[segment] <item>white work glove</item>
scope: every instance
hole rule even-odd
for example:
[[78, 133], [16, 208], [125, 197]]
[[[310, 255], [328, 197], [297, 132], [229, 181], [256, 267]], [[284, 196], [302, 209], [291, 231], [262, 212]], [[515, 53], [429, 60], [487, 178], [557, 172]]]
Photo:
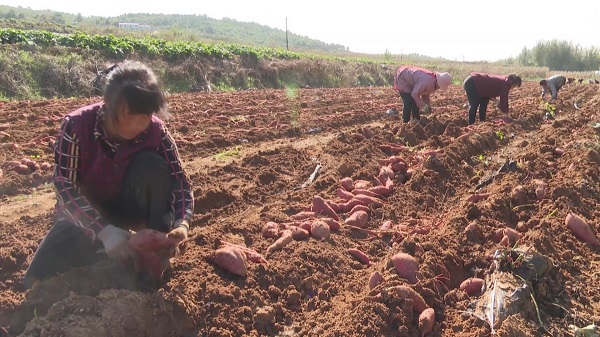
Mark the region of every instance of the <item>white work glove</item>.
[[110, 258], [117, 262], [126, 263], [134, 257], [134, 251], [128, 246], [128, 241], [131, 234], [127, 231], [112, 225], [106, 225], [97, 235], [103, 244], [105, 252]]
[[431, 108], [429, 104], [425, 104], [422, 109], [423, 112], [425, 113], [429, 113], [431, 112]]
[[172, 256], [178, 256], [182, 255], [185, 251], [187, 247], [187, 242], [180, 243], [183, 241], [186, 241], [188, 238], [188, 232], [190, 226], [188, 220], [182, 219], [178, 219], [174, 224], [173, 229], [166, 236], [170, 238], [179, 239], [180, 242], [172, 252]]

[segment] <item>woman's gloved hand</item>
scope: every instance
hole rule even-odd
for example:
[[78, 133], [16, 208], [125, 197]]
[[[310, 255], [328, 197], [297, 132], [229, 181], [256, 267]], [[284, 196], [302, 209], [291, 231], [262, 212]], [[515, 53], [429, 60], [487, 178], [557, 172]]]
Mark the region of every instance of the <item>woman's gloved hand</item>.
[[126, 263], [133, 259], [135, 253], [133, 251], [128, 245], [128, 241], [131, 234], [126, 230], [116, 227], [113, 225], [106, 225], [97, 235], [103, 244], [105, 252], [111, 259], [121, 263]]

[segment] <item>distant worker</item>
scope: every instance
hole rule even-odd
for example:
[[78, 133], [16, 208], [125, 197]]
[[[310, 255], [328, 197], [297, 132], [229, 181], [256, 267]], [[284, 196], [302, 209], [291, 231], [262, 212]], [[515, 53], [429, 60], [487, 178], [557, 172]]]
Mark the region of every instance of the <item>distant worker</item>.
[[567, 80], [565, 76], [559, 75], [555, 75], [547, 79], [541, 80], [539, 83], [542, 88], [542, 92], [541, 97], [542, 99], [550, 91], [552, 99], [556, 99], [559, 90], [565, 85]]
[[452, 78], [450, 74], [446, 72], [442, 73], [437, 73], [429, 70], [414, 66], [401, 66], [397, 71], [394, 82], [394, 88], [399, 94], [403, 102], [403, 122], [406, 123], [411, 120], [411, 114], [414, 121], [420, 120], [420, 108], [425, 113], [431, 112], [430, 99], [430, 95], [438, 89], [446, 90], [452, 82]]
[[[516, 87], [520, 87], [522, 82], [521, 78], [517, 74], [512, 74], [508, 76], [487, 74], [486, 73], [472, 72], [464, 81], [463, 86], [469, 102], [468, 123], [470, 125], [475, 123], [477, 111], [479, 108], [479, 117], [480, 121], [485, 121], [487, 106], [490, 100], [496, 102], [498, 108], [508, 116], [509, 110], [509, 102], [508, 104], [509, 91]], [[499, 97], [499, 102], [496, 98]]]

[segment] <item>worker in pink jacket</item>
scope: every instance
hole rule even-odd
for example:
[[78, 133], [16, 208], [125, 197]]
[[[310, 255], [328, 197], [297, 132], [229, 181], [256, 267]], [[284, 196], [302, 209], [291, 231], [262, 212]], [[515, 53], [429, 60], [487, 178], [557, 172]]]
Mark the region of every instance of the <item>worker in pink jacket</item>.
[[420, 120], [420, 108], [425, 113], [431, 112], [430, 99], [430, 95], [438, 89], [446, 90], [452, 82], [452, 78], [450, 74], [446, 72], [442, 73], [437, 73], [429, 70], [414, 66], [402, 66], [397, 71], [394, 82], [394, 88], [399, 94], [403, 101], [403, 120], [405, 123], [410, 121], [411, 117], [415, 120]]

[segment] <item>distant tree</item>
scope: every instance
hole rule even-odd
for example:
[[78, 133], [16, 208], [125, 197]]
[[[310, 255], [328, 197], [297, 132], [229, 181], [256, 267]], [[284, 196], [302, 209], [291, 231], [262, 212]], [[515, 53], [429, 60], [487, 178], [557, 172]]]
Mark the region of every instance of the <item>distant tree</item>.
[[62, 13], [57, 12], [55, 13], [54, 13], [51, 20], [57, 23], [61, 24], [65, 24], [65, 20]]
[[[600, 54], [597, 48], [583, 48], [578, 45], [576, 46], [569, 42], [562, 40], [554, 40], [550, 41], [542, 41], [537, 43], [531, 50], [531, 58], [534, 64], [532, 65], [548, 67], [551, 70], [576, 71], [594, 71], [599, 69], [600, 63]], [[522, 52], [520, 56], [524, 53]]]
[[75, 16], [75, 21], [79, 23], [81, 23], [83, 21], [83, 17], [81, 13], [77, 13], [76, 18]]

